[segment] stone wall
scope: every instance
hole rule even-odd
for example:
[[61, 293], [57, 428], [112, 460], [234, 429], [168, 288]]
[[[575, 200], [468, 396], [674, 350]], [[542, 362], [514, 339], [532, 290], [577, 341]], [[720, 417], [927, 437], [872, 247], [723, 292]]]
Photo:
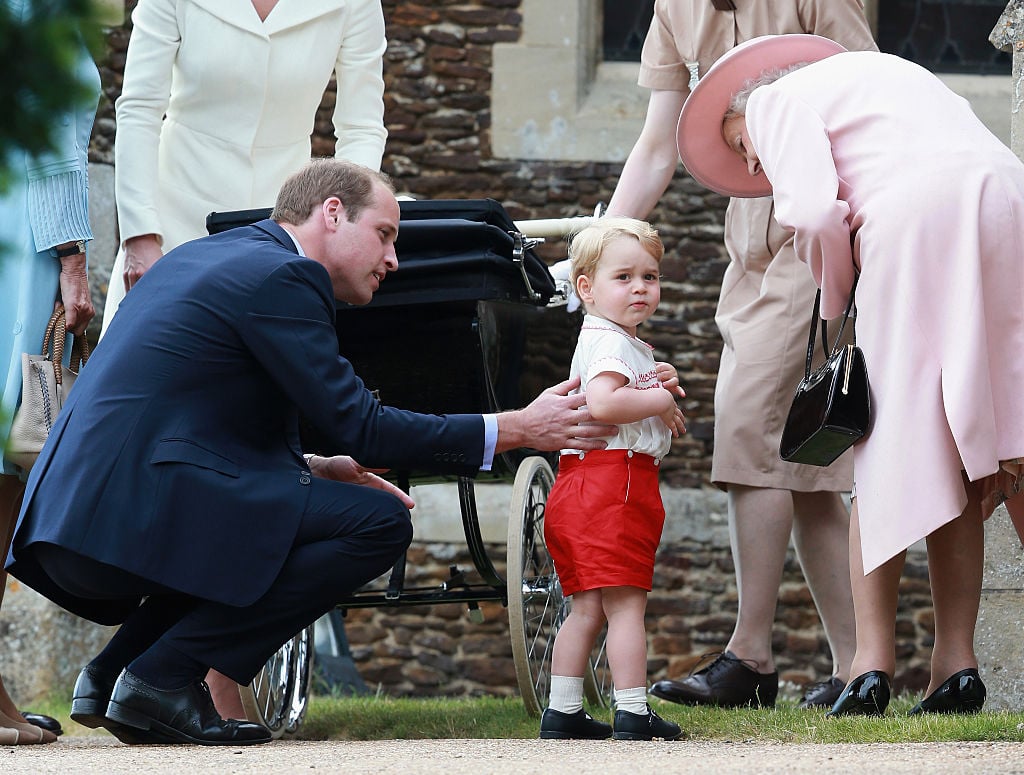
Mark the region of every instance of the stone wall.
[[[490, 148], [492, 46], [520, 39], [520, 0], [425, 0], [419, 3], [384, 0], [389, 42], [385, 65], [388, 142], [383, 165], [400, 190], [421, 198], [492, 197], [502, 202], [516, 220], [586, 215], [610, 199], [622, 164], [495, 159]], [[658, 314], [645, 326], [644, 337], [656, 347], [656, 357], [676, 364], [686, 391], [687, 435], [677, 440], [661, 469], [665, 490], [697, 490], [708, 487], [713, 431], [713, 392], [722, 343], [713, 316], [727, 259], [723, 246], [724, 198], [709, 192], [680, 170], [650, 218], [666, 243], [662, 299]], [[515, 678], [505, 610], [498, 604], [484, 605], [485, 624], [472, 624], [459, 605], [397, 610], [361, 609], [348, 612], [347, 630], [363, 679], [397, 695], [515, 693]], [[700, 539], [676, 537], [662, 545], [648, 611], [651, 680], [683, 674], [701, 653], [724, 648], [735, 622], [736, 588], [724, 519], [719, 513], [717, 529], [702, 530]], [[798, 565], [790, 552], [776, 620], [775, 648], [783, 678], [798, 684], [827, 675], [831, 668], [826, 641]], [[901, 597], [897, 686], [925, 687], [931, 634], [930, 598], [922, 555], [912, 554]], [[463, 568], [468, 562], [458, 544], [415, 544], [409, 565], [417, 577], [443, 580], [453, 555]], [[543, 245], [539, 251], [550, 262], [565, 257], [565, 243]], [[330, 111], [324, 107], [317, 125], [321, 136], [330, 134]], [[319, 139], [316, 152], [331, 153], [331, 144]]]
[[[464, 606], [452, 604], [398, 608], [364, 608], [347, 611], [345, 622], [353, 658], [368, 688], [394, 696], [516, 695], [517, 687], [506, 609], [496, 602], [481, 604], [484, 623], [472, 623]], [[653, 590], [648, 605], [649, 680], [685, 675], [701, 654], [723, 649], [732, 631], [736, 613], [736, 592], [731, 555], [727, 543], [689, 540], [664, 544], [658, 554]], [[779, 597], [773, 646], [781, 679], [792, 685], [785, 693], [795, 697], [798, 687], [828, 676], [832, 668], [827, 644], [802, 574], [791, 552], [788, 558]], [[920, 691], [926, 687], [933, 630], [926, 565], [922, 553], [912, 553], [902, 582], [897, 627], [897, 670], [894, 689]], [[415, 543], [409, 552], [408, 583], [428, 586], [441, 583], [453, 563], [466, 570], [473, 568], [465, 548], [453, 544]], [[490, 555], [502, 573], [504, 545], [489, 545]]]
[[[503, 203], [514, 219], [561, 217], [592, 213], [596, 204], [608, 202], [622, 167], [617, 163], [546, 162], [494, 159], [490, 147], [490, 73], [492, 44], [516, 40], [519, 35], [519, 0], [425, 0], [419, 3], [384, 0], [389, 42], [385, 60], [387, 145], [382, 168], [394, 177], [397, 189], [422, 199], [491, 197]], [[681, 171], [651, 217], [666, 243], [662, 302], [658, 314], [645, 329], [645, 336], [656, 348], [658, 358], [676, 364], [687, 391], [688, 434], [677, 441], [663, 467], [663, 481], [673, 487], [703, 487], [710, 468], [713, 420], [713, 388], [722, 343], [713, 319], [720, 283], [727, 261], [722, 244], [722, 224], [726, 199], [705, 190]], [[91, 150], [92, 161], [111, 164], [114, 133], [113, 104], [119, 93], [131, 22], [108, 33], [108, 55], [100, 65], [104, 88]], [[333, 155], [332, 113], [334, 100], [333, 82], [317, 115], [313, 145], [314, 155]], [[543, 244], [538, 251], [549, 261], [565, 258], [565, 243]], [[105, 293], [105, 276], [101, 267], [97, 293]]]
[[[561, 217], [592, 213], [596, 204], [609, 201], [622, 164], [550, 162], [494, 159], [490, 145], [490, 100], [492, 45], [519, 38], [519, 0], [440, 0], [419, 3], [384, 1], [389, 40], [385, 67], [388, 144], [383, 165], [401, 189], [421, 198], [459, 198], [492, 197], [502, 202], [515, 219]], [[644, 336], [657, 348], [657, 357], [676, 364], [688, 394], [685, 406], [689, 432], [676, 442], [662, 469], [665, 485], [676, 487], [701, 487], [709, 473], [713, 422], [713, 388], [722, 344], [713, 319], [721, 278], [727, 262], [722, 245], [722, 222], [726, 200], [702, 188], [681, 171], [651, 217], [666, 243], [662, 302], [657, 316], [645, 327]], [[564, 243], [543, 245], [541, 254], [552, 260], [565, 257]], [[324, 113], [325, 128], [329, 130], [329, 113]]]
[[[520, 39], [519, 0], [384, 0], [389, 42], [385, 65], [388, 142], [383, 165], [401, 191], [423, 198], [494, 198], [503, 203], [515, 219], [560, 217], [592, 213], [596, 204], [609, 200], [622, 165], [618, 163], [552, 162], [494, 159], [490, 145], [490, 100], [492, 45]], [[721, 345], [713, 316], [726, 259], [722, 245], [725, 199], [703, 189], [680, 170], [651, 217], [666, 243], [662, 306], [643, 334], [655, 345], [657, 357], [676, 364], [687, 392], [688, 433], [676, 442], [662, 469], [666, 501], [671, 503], [669, 521], [686, 511], [684, 527], [669, 534], [660, 551], [648, 613], [651, 679], [683, 674], [702, 653], [723, 648], [735, 622], [736, 590], [720, 493], [708, 486], [713, 424], [713, 392]], [[471, 624], [462, 607], [454, 604], [402, 609], [358, 609], [347, 613], [347, 632], [359, 670], [367, 683], [395, 695], [515, 694], [516, 688], [505, 608], [484, 603], [485, 623]], [[18, 589], [23, 606], [10, 597], [0, 617], [0, 650], [24, 654], [21, 662], [5, 662], [5, 680], [21, 702], [70, 680], [106, 634], [38, 606], [30, 590]], [[831, 668], [825, 639], [799, 568], [790, 551], [779, 601], [774, 647], [783, 678], [797, 685], [826, 676]], [[924, 689], [932, 634], [931, 610], [923, 554], [912, 551], [899, 600], [897, 688]], [[105, 97], [100, 106], [91, 153], [94, 162], [111, 164], [114, 132], [113, 103], [119, 93], [130, 24], [108, 35], [108, 55], [101, 65]], [[456, 538], [439, 542], [418, 527], [420, 538], [410, 551], [409, 583], [440, 584], [452, 562], [471, 568], [463, 543]], [[319, 110], [313, 142], [315, 155], [332, 154], [333, 85]], [[93, 256], [100, 267], [94, 300], [101, 310], [109, 257]], [[33, 649], [40, 639], [62, 644], [60, 655], [45, 658]], [[565, 243], [544, 244], [539, 251], [549, 262], [565, 257]], [[54, 617], [59, 629], [42, 631], [28, 619]], [[100, 231], [113, 232], [113, 217], [110, 213]], [[491, 556], [502, 557], [505, 547], [494, 542]], [[102, 184], [109, 200], [109, 174]]]

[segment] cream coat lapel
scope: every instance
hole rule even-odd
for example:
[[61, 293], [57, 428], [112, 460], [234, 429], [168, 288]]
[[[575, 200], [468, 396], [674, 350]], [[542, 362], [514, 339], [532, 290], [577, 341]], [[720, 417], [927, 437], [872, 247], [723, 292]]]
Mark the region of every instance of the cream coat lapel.
[[266, 37], [267, 34], [250, 0], [191, 0], [192, 4], [228, 24], [261, 37]]
[[[267, 35], [272, 35], [289, 28], [305, 24], [318, 18], [329, 14], [343, 12], [352, 4], [351, 0], [279, 0], [278, 4], [268, 16], [263, 26]], [[258, 18], [254, 11], [253, 16]]]
[[261, 37], [267, 37], [283, 30], [307, 23], [319, 17], [345, 10], [350, 4], [350, 0], [281, 0], [268, 16], [265, 22], [261, 21], [253, 6], [249, 0], [190, 0], [193, 4], [226, 23]]
[[319, 17], [345, 9], [349, 4], [348, 0], [281, 0], [268, 16], [265, 22], [261, 22], [254, 8], [249, 0], [190, 0], [198, 7], [229, 24], [261, 37], [267, 37], [283, 30], [309, 22]]

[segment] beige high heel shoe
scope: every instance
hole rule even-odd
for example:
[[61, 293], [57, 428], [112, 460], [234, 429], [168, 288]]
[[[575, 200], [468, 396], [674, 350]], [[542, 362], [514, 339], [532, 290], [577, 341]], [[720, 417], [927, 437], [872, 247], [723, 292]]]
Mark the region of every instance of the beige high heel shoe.
[[11, 745], [17, 745], [20, 737], [17, 730], [4, 727], [0, 727], [0, 745], [6, 746]]
[[10, 736], [4, 733], [15, 732], [15, 739], [8, 744], [21, 745], [53, 743], [58, 737], [53, 733], [30, 724], [13, 719], [0, 711], [0, 743]]

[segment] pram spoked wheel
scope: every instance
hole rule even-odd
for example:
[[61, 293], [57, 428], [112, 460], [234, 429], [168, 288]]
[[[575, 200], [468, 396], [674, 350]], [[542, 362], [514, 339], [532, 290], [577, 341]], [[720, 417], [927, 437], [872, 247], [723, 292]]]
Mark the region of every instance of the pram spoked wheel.
[[528, 714], [538, 716], [546, 705], [550, 688], [551, 654], [557, 630], [568, 614], [568, 601], [563, 595], [544, 537], [543, 527], [546, 502], [554, 481], [552, 469], [543, 457], [533, 456], [525, 459], [518, 467], [513, 486], [508, 526], [507, 567], [508, 614], [512, 649], [519, 688]]
[[267, 662], [249, 686], [239, 686], [243, 706], [248, 720], [260, 723], [267, 727], [274, 739], [296, 732], [305, 717], [311, 692], [312, 671], [314, 655], [314, 626], [310, 625], [283, 645]]

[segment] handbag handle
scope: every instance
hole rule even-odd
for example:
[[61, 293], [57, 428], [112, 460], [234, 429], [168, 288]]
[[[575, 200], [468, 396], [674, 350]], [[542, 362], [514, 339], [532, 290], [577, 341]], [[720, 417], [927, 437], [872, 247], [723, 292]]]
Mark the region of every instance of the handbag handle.
[[[859, 279], [859, 273], [855, 273], [854, 279], [849, 298], [841, 322], [839, 330], [831, 347], [828, 346], [827, 321], [821, 317], [822, 341], [823, 354], [827, 360], [840, 342], [848, 319], [854, 306], [856, 286]], [[805, 379], [809, 378], [811, 371], [817, 324], [820, 316], [820, 307], [821, 289], [817, 288], [810, 327], [805, 367]]]
[[[65, 311], [64, 306], [59, 306], [50, 317], [44, 335], [41, 353], [55, 364], [54, 377], [57, 385], [61, 385], [63, 376], [60, 366], [63, 360], [67, 334]], [[87, 362], [90, 354], [90, 350], [86, 335], [73, 335], [73, 342], [70, 360], [70, 368], [77, 373]]]

